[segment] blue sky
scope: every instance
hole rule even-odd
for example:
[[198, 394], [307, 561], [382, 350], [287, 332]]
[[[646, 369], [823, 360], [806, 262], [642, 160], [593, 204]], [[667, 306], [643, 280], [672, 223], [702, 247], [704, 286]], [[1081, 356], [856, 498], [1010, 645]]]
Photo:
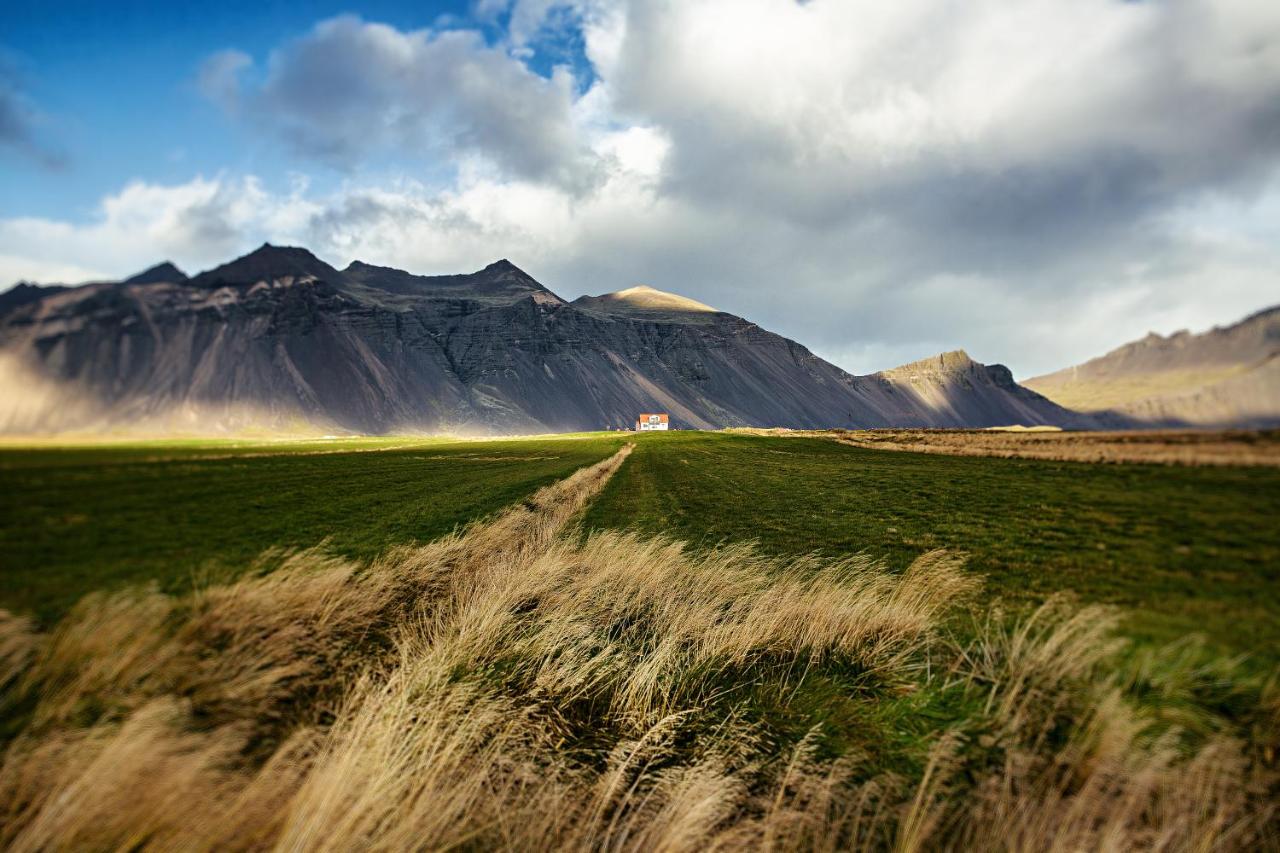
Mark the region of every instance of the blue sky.
[[1244, 0], [1022, 0], [806, 0], [462, 0], [453, 3], [319, 2], [122, 3], [9, 3], [0, 39], [0, 283], [119, 278], [166, 257], [195, 272], [266, 242], [304, 245], [338, 266], [357, 258], [425, 273], [466, 271], [506, 256], [566, 297], [648, 283], [750, 318], [858, 373], [960, 347], [1025, 377], [1083, 360], [1153, 330], [1204, 329], [1280, 301], [1280, 4]]
[[[278, 0], [229, 0], [205, 3], [142, 2], [135, 0], [80, 2], [20, 2], [6, 9], [0, 51], [40, 113], [39, 140], [66, 163], [45, 168], [22, 153], [0, 148], [0, 180], [7, 189], [0, 197], [0, 216], [90, 216], [97, 201], [129, 179], [166, 182], [182, 181], [194, 173], [212, 174], [224, 170], [254, 172], [278, 183], [295, 164], [289, 155], [228, 123], [216, 106], [199, 97], [194, 80], [203, 59], [219, 50], [235, 48], [264, 59], [278, 45], [305, 32], [318, 21], [354, 11], [350, 2], [282, 2]], [[436, 26], [473, 26], [494, 37], [502, 21], [479, 20], [467, 1], [451, 2], [360, 2], [359, 14], [407, 30]], [[319, 180], [334, 178], [308, 163], [308, 170]]]

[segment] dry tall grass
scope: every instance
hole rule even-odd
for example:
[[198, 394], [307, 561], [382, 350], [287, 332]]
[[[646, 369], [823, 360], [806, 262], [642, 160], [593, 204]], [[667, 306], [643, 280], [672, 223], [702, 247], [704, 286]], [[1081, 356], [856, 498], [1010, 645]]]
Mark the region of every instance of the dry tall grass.
[[809, 430], [734, 428], [726, 431], [744, 434], [779, 437], [826, 438], [855, 447], [947, 455], [1105, 463], [1136, 463], [1196, 466], [1280, 466], [1280, 433], [1275, 430], [1184, 430], [1064, 431], [1053, 429], [1007, 427], [984, 429], [921, 429]]
[[[1109, 615], [1054, 603], [1015, 627], [995, 617], [971, 645], [946, 642], [938, 625], [973, 588], [954, 556], [931, 553], [897, 576], [865, 560], [770, 559], [737, 545], [693, 554], [674, 542], [607, 531], [583, 539], [567, 526], [625, 458], [626, 450], [487, 522], [431, 545], [396, 550], [362, 568], [313, 552], [265, 557], [261, 574], [175, 600], [146, 590], [91, 597], [47, 637], [11, 616], [0, 621], [0, 675], [5, 713], [24, 722], [0, 765], [0, 843], [10, 849], [433, 849], [452, 848], [627, 850], [780, 849], [1247, 849], [1275, 842], [1273, 765], [1280, 704], [1266, 698], [1249, 739], [1205, 723], [1195, 737], [1137, 708], [1113, 666], [1115, 643]], [[823, 732], [786, 742], [752, 703], [764, 694], [781, 703], [816, 670], [838, 673], [851, 694], [869, 703], [930, 691], [952, 695], [962, 710], [919, 756], [920, 772], [889, 774], [855, 751], [836, 758], [823, 749]], [[1199, 676], [1152, 664], [1169, 694], [1192, 689]]]

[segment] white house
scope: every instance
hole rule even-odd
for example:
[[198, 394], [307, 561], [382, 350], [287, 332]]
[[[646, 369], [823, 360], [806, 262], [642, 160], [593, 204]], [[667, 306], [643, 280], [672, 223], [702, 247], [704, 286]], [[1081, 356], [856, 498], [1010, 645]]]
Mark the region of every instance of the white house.
[[652, 414], [644, 413], [638, 416], [635, 427], [635, 431], [665, 431], [669, 429], [669, 416], [665, 413]]

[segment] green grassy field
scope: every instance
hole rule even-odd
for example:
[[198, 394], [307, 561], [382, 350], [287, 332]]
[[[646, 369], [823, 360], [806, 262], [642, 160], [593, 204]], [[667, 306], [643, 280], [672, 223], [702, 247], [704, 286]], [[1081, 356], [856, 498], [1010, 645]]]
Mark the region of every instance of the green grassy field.
[[393, 544], [430, 540], [526, 496], [539, 487], [605, 457], [623, 442], [615, 434], [533, 440], [468, 442], [395, 438], [284, 442], [188, 441], [0, 450], [0, 607], [34, 614], [47, 623], [92, 589], [155, 580], [166, 590], [179, 592], [198, 578], [246, 569], [268, 547], [309, 547], [327, 539], [337, 553], [359, 558], [371, 557]]
[[1197, 631], [1231, 653], [1248, 654], [1267, 666], [1280, 660], [1280, 472], [1270, 468], [1199, 468], [958, 457], [858, 449], [825, 440], [691, 433], [641, 436], [636, 452], [587, 513], [587, 526], [630, 527], [699, 543], [752, 540], [772, 554], [820, 552], [831, 557], [862, 550], [900, 569], [925, 550], [947, 548], [968, 553], [970, 570], [986, 577], [987, 595], [1017, 605], [1040, 601], [1056, 591], [1074, 592], [1083, 600], [1120, 605], [1130, 613], [1126, 626], [1139, 639], [1169, 641]]
[[[5, 622], [10, 659], [32, 661], [29, 678], [0, 681], [0, 741], [15, 744], [15, 779], [80, 778], [81, 754], [126, 733], [121, 722], [160, 706], [180, 716], [172, 750], [145, 739], [166, 728], [138, 727], [130, 756], [151, 754], [241, 756], [252, 771], [296, 729], [331, 737], [332, 756], [368, 749], [360, 762], [302, 761], [313, 777], [331, 773], [335, 791], [374, 790], [417, 839], [458, 831], [458, 846], [487, 846], [479, 838], [549, 837], [535, 821], [569, 807], [602, 814], [626, 804], [581, 805], [602, 792], [643, 790], [695, 811], [720, 797], [740, 819], [795, 795], [801, 822], [773, 814], [777, 827], [814, 826], [815, 838], [900, 850], [915, 802], [939, 810], [938, 839], [964, 825], [980, 849], [998, 849], [1009, 834], [990, 815], [1038, 827], [1023, 846], [1042, 849], [1062, 831], [1081, 849], [1139, 846], [1149, 823], [1177, 838], [1200, 837], [1199, 821], [1245, 814], [1259, 839], [1280, 782], [1277, 696], [1266, 682], [1279, 660], [1280, 469], [1085, 464], [863, 450], [827, 440], [718, 433], [613, 434], [481, 442], [393, 439], [282, 443], [176, 442], [0, 450], [0, 607], [36, 614], [46, 628], [86, 591], [148, 580], [179, 593], [203, 575], [243, 572], [265, 548], [317, 545], [364, 561], [399, 543], [426, 542], [507, 505], [516, 508], [462, 540], [401, 553], [374, 566], [335, 566], [312, 554], [290, 569], [186, 598], [127, 596], [82, 607], [51, 635], [29, 636], [21, 619]], [[130, 761], [94, 761], [106, 814], [151, 801], [164, 814], [176, 780], [206, 776], [142, 772], [131, 790], [116, 773]], [[480, 792], [446, 827], [423, 831], [412, 802], [449, 803], [457, 790]], [[1061, 592], [1120, 607], [1131, 644], [1115, 643], [1109, 613], [1071, 603], [1029, 615], [1031, 607]], [[217, 759], [218, 777], [178, 798], [200, 804], [246, 784], [245, 768]], [[684, 552], [625, 535], [588, 536], [600, 528], [662, 534], [691, 544]], [[606, 458], [628, 441], [635, 449], [536, 497], [535, 489]], [[934, 548], [968, 555], [962, 568], [944, 560], [901, 571]], [[96, 839], [117, 825], [57, 806]], [[630, 787], [601, 780], [623, 756], [638, 767]], [[793, 559], [813, 552], [832, 559], [863, 553], [879, 565]], [[521, 785], [493, 786], [515, 763], [525, 768]], [[461, 766], [438, 761], [440, 742], [456, 745]], [[841, 809], [866, 796], [874, 821]], [[488, 759], [491, 738], [524, 731]], [[752, 542], [766, 557], [713, 545]], [[555, 800], [520, 797], [561, 784]], [[1192, 634], [1207, 638], [1205, 649], [1175, 645]], [[388, 765], [388, 756], [418, 756], [420, 764]], [[1102, 830], [1118, 814], [1129, 836]], [[353, 766], [375, 777], [352, 783]]]
[[[664, 533], [698, 545], [750, 540], [772, 554], [866, 552], [899, 569], [925, 550], [947, 547], [970, 555], [969, 569], [986, 577], [988, 594], [1017, 606], [1062, 590], [1127, 608], [1135, 636], [1163, 641], [1200, 631], [1227, 650], [1275, 662], [1280, 653], [1280, 471], [1264, 468], [1196, 468], [955, 457], [860, 450], [817, 439], [788, 439], [709, 433], [641, 435], [638, 449], [586, 515], [586, 527], [617, 527]], [[595, 436], [476, 442], [394, 438], [285, 442], [187, 441], [1, 450], [0, 455], [0, 551], [5, 579], [0, 605], [50, 620], [92, 588], [150, 580], [174, 591], [211, 572], [242, 569], [269, 546], [306, 547], [327, 539], [337, 553], [367, 559], [392, 544], [430, 540], [601, 458], [627, 439], [615, 433]]]

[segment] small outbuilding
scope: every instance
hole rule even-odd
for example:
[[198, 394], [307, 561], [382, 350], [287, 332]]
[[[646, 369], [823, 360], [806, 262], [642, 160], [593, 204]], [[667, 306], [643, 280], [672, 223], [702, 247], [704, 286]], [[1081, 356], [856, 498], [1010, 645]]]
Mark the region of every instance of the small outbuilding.
[[643, 413], [638, 415], [635, 427], [635, 431], [665, 431], [669, 429], [669, 416], [665, 413]]

